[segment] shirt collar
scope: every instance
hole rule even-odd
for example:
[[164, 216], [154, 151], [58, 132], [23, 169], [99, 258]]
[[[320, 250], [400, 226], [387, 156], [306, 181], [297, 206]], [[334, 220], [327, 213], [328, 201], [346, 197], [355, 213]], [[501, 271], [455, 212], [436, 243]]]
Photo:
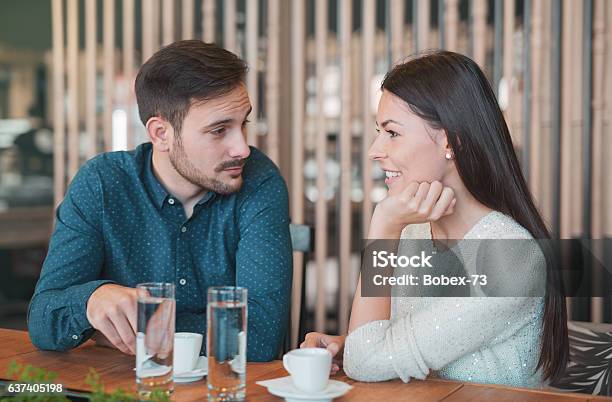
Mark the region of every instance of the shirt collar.
[[158, 208], [162, 208], [169, 194], [166, 190], [157, 179], [154, 174], [153, 170], [152, 159], [153, 152], [151, 147], [149, 154], [145, 159], [146, 161], [145, 172], [144, 176], [145, 182], [155, 203]]

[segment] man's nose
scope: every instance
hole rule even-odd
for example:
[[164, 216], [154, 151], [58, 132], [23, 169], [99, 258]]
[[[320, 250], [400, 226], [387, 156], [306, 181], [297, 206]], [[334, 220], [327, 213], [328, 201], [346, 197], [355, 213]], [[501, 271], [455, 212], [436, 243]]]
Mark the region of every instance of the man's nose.
[[229, 152], [230, 157], [237, 159], [242, 159], [247, 158], [250, 154], [250, 149], [246, 141], [244, 134], [242, 133], [237, 134], [230, 145]]

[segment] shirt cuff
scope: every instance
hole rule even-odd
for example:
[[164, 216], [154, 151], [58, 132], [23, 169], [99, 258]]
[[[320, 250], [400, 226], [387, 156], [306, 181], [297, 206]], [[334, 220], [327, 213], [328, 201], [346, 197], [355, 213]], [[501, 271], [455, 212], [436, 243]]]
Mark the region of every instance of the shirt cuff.
[[70, 298], [70, 305], [72, 316], [72, 323], [71, 327], [74, 328], [72, 337], [76, 342], [74, 343], [81, 343], [85, 337], [86, 339], [85, 333], [93, 329], [91, 324], [87, 318], [87, 303], [92, 293], [98, 288], [103, 285], [116, 282], [109, 280], [96, 280], [81, 285], [73, 286]]

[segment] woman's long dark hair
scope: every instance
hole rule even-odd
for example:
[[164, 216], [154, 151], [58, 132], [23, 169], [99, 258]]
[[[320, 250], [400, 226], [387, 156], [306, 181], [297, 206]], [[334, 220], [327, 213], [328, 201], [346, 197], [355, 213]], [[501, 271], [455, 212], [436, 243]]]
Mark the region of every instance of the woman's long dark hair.
[[[462, 55], [446, 51], [436, 51], [422, 54], [395, 67], [386, 75], [381, 89], [389, 91], [406, 102], [414, 113], [429, 123], [431, 127], [445, 130], [449, 144], [454, 153], [457, 170], [468, 191], [480, 202], [489, 208], [506, 214], [528, 230], [535, 239], [550, 239], [550, 234], [534, 203], [515, 154], [509, 130], [491, 87], [483, 73], [474, 61]], [[560, 275], [555, 264], [547, 263], [547, 285], [542, 328], [541, 351], [537, 367], [542, 368], [545, 379], [556, 380], [564, 372], [568, 358], [567, 316], [565, 298], [560, 291]]]

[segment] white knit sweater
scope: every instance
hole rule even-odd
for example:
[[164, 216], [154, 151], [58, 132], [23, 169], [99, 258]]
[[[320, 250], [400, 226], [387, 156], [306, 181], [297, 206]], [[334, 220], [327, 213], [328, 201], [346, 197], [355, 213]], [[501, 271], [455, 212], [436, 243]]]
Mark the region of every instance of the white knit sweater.
[[[361, 326], [347, 336], [344, 351], [344, 370], [349, 377], [361, 381], [382, 381], [400, 377], [406, 383], [411, 377], [422, 379], [431, 374], [446, 379], [527, 387], [542, 387], [542, 372], [536, 368], [539, 357], [543, 304], [543, 297], [391, 297], [391, 320], [374, 321]], [[463, 239], [531, 239], [529, 232], [511, 218], [499, 212], [491, 212], [480, 220], [466, 235]], [[507, 263], [512, 276], [524, 287], [545, 278], [545, 259], [539, 251], [537, 256], [516, 255], [516, 259]], [[402, 234], [402, 238], [430, 238], [430, 226], [426, 224], [407, 227]], [[475, 257], [469, 249], [461, 251], [464, 264], [469, 268]], [[455, 246], [461, 248], [462, 242]]]

